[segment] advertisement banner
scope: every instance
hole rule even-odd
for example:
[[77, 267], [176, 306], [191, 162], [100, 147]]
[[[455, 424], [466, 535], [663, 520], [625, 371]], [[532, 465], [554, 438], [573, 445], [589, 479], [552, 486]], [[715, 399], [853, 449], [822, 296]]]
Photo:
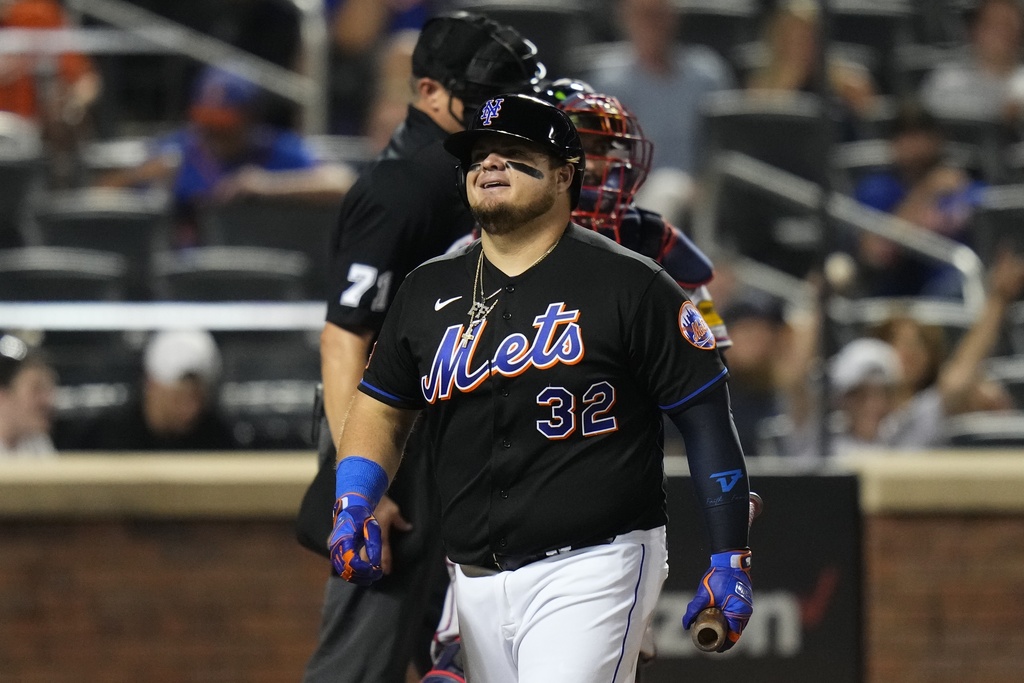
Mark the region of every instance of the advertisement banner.
[[668, 477], [668, 539], [670, 570], [652, 627], [658, 656], [641, 670], [641, 683], [677, 683], [681, 681], [739, 680], [794, 683], [859, 683], [862, 673], [861, 620], [861, 533], [856, 477], [849, 475], [751, 476], [751, 488], [764, 499], [764, 510], [751, 529], [750, 540], [753, 556], [751, 576], [754, 593], [754, 614], [739, 643], [727, 653], [705, 654], [697, 649], [679, 623], [709, 562], [706, 534], [699, 519], [690, 479], [682, 476]]

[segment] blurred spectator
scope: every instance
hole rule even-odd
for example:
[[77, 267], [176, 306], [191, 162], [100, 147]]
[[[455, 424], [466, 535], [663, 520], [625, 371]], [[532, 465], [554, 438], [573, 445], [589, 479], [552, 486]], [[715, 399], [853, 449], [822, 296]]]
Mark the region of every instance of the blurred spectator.
[[52, 421], [56, 375], [42, 357], [31, 351], [23, 341], [12, 335], [0, 335], [0, 458], [35, 458], [53, 456], [55, 451], [50, 435]]
[[837, 455], [861, 447], [876, 447], [887, 445], [885, 422], [896, 408], [896, 389], [902, 378], [899, 357], [892, 346], [878, 339], [860, 338], [847, 343], [827, 364], [834, 401], [834, 420], [829, 424], [833, 429], [833, 449]]
[[375, 152], [380, 152], [386, 147], [394, 130], [404, 121], [409, 106], [413, 101], [412, 54], [420, 32], [409, 29], [392, 34], [388, 39], [377, 60], [377, 79], [369, 115], [364, 127], [364, 133], [369, 138], [371, 149]]
[[387, 49], [389, 36], [407, 30], [419, 30], [433, 13], [433, 0], [324, 0], [332, 46], [330, 89], [331, 132], [339, 134], [358, 135], [369, 133], [374, 114], [371, 103], [382, 79], [386, 79], [378, 53]]
[[[59, 55], [0, 55], [0, 110], [8, 111], [37, 122], [49, 151], [53, 184], [65, 186], [75, 182], [78, 143], [89, 127], [88, 113], [101, 91], [101, 80], [91, 62], [84, 54], [66, 53]], [[69, 23], [59, 2], [55, 0], [0, 0], [0, 29], [60, 29], [69, 27]]]
[[176, 246], [190, 246], [198, 243], [197, 216], [204, 203], [230, 201], [246, 198], [281, 198], [332, 203], [338, 203], [355, 179], [354, 171], [346, 166], [320, 162], [298, 134], [259, 123], [260, 90], [251, 82], [223, 70], [208, 69], [200, 77], [189, 113], [189, 125], [159, 141], [154, 155], [140, 166], [107, 174], [98, 181], [100, 186], [125, 187], [163, 183], [173, 190], [176, 228]]
[[[902, 382], [897, 391], [897, 407], [912, 415], [914, 404], [922, 402], [924, 396], [939, 403], [942, 415], [979, 411], [1009, 409], [1013, 407], [1009, 393], [1000, 385], [983, 375], [983, 364], [997, 346], [1008, 309], [1024, 292], [1024, 257], [1004, 250], [988, 273], [988, 291], [983, 307], [974, 323], [957, 345], [953, 353], [947, 358], [942, 358], [939, 333], [906, 318], [896, 318], [874, 330], [875, 335], [893, 345], [901, 361]], [[902, 436], [898, 433], [893, 437], [913, 439], [913, 435]]]
[[[989, 289], [984, 305], [975, 322], [948, 357], [940, 357], [941, 346], [934, 333], [915, 321], [897, 316], [872, 332], [884, 338], [862, 337], [849, 342], [828, 363], [834, 410], [830, 424], [834, 438], [834, 453], [841, 454], [857, 448], [872, 447], [919, 449], [941, 445], [943, 420], [948, 416], [979, 411], [1007, 410], [1013, 407], [1009, 392], [984, 375], [984, 363], [996, 347], [1009, 305], [1024, 294], [1024, 257], [1003, 251], [989, 273]], [[795, 429], [792, 450], [807, 454], [812, 447], [815, 422], [821, 410], [812, 409], [792, 414]], [[793, 386], [795, 397], [807, 396], [809, 389], [806, 381]]]
[[[856, 200], [875, 209], [892, 214], [928, 230], [959, 241], [967, 241], [968, 220], [979, 197], [982, 184], [972, 179], [963, 169], [949, 163], [944, 157], [945, 138], [938, 122], [932, 115], [916, 104], [906, 102], [894, 119], [889, 138], [893, 168], [864, 176], [854, 189]], [[959, 296], [959, 274], [951, 267], [916, 259], [890, 240], [872, 234], [862, 234], [855, 249], [861, 266], [860, 293], [869, 296], [899, 296], [906, 295]]]
[[[817, 75], [819, 58], [819, 9], [816, 0], [788, 0], [780, 3], [767, 19], [762, 41], [767, 49], [767, 57], [764, 64], [749, 75], [746, 85], [751, 92], [774, 94], [797, 92], [818, 93]], [[865, 137], [863, 122], [869, 118], [877, 102], [876, 89], [870, 74], [864, 66], [830, 55], [828, 59], [827, 74], [833, 96], [836, 117], [842, 125], [842, 138], [849, 140]]]
[[686, 21], [669, 0], [619, 0], [620, 20], [628, 40], [626, 49], [602, 54], [584, 76], [596, 91], [614, 95], [644, 123], [644, 131], [655, 147], [651, 176], [637, 198], [638, 203], [662, 214], [671, 222], [682, 225], [684, 211], [692, 196], [694, 180], [702, 170], [706, 132], [700, 109], [705, 96], [712, 92], [735, 87], [729, 66], [722, 57], [709, 48], [698, 45], [685, 46], [677, 43], [679, 20]]
[[779, 363], [787, 358], [786, 350], [792, 346], [792, 331], [786, 323], [781, 302], [764, 295], [750, 293], [740, 295], [723, 309], [722, 316], [728, 323], [732, 345], [725, 354], [730, 377], [730, 397], [735, 423], [745, 455], [758, 455], [763, 451], [762, 440], [767, 436], [765, 432], [772, 419], [784, 414], [785, 408], [778, 386]]
[[1020, 121], [1024, 110], [1024, 65], [1020, 63], [1022, 32], [1024, 28], [1024, 14], [1018, 0], [981, 0], [968, 17], [970, 55], [966, 59], [941, 65], [928, 75], [922, 85], [922, 99], [933, 112], [1015, 123]]
[[86, 427], [76, 448], [84, 450], [138, 451], [195, 450], [220, 450], [236, 448], [236, 443], [227, 424], [216, 411], [215, 400], [222, 358], [215, 341], [209, 333], [197, 331], [170, 331], [155, 334], [147, 344], [143, 360], [144, 378], [138, 398], [98, 419]]

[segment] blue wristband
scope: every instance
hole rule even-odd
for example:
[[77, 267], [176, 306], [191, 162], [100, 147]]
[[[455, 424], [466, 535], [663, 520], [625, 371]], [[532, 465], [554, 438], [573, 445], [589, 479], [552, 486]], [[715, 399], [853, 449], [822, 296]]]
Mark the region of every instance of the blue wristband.
[[388, 488], [388, 477], [384, 468], [374, 461], [358, 456], [349, 456], [339, 462], [336, 469], [336, 499], [348, 494], [356, 494], [366, 499], [370, 504], [370, 509], [374, 509]]
[[749, 549], [740, 549], [712, 554], [710, 565], [713, 567], [726, 567], [734, 569], [749, 570], [751, 566], [751, 553]]

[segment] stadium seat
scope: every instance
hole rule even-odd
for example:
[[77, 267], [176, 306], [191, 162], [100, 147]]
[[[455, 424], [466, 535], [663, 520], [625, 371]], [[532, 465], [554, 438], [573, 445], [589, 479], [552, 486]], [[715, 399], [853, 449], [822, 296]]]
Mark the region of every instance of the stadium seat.
[[896, 46], [908, 42], [911, 35], [913, 8], [910, 0], [886, 0], [882, 2], [866, 2], [862, 0], [830, 0], [830, 37], [833, 42], [863, 45], [875, 53], [873, 75], [882, 92], [893, 92], [897, 90], [896, 75], [891, 67]]
[[1015, 354], [1024, 356], [1024, 301], [1018, 301], [1011, 305], [1006, 317], [1012, 351]]
[[714, 50], [731, 64], [735, 46], [755, 40], [758, 32], [760, 17], [760, 8], [756, 0], [682, 0], [674, 4], [681, 10], [679, 39], [685, 45], [704, 45]]
[[312, 298], [321, 299], [325, 294], [329, 256], [328, 241], [338, 216], [338, 205], [278, 200], [247, 200], [208, 206], [199, 215], [200, 230], [205, 244], [238, 247], [246, 246], [288, 250], [304, 254], [309, 260], [310, 266], [307, 287]]
[[903, 92], [910, 93], [917, 93], [926, 77], [937, 67], [945, 62], [956, 61], [961, 61], [969, 57], [969, 51], [964, 45], [949, 46], [915, 43], [897, 44], [892, 56], [892, 66]]
[[823, 154], [831, 133], [822, 117], [820, 99], [807, 93], [755, 94], [740, 90], [730, 90], [708, 94], [703, 109], [708, 122], [713, 151], [724, 150], [738, 151], [809, 180], [820, 181], [825, 173]]
[[258, 380], [318, 380], [320, 376], [319, 331], [295, 330], [269, 331], [265, 330], [240, 330], [236, 331], [214, 331], [221, 352], [223, 364], [222, 377], [224, 381], [244, 382]]
[[952, 350], [974, 322], [976, 314], [961, 303], [933, 297], [869, 297], [869, 298], [834, 300], [830, 310], [830, 315], [841, 342], [847, 342], [868, 333], [872, 327], [894, 317], [909, 317], [924, 325], [935, 326], [943, 330], [946, 347]]
[[539, 57], [553, 78], [568, 74], [568, 56], [574, 48], [593, 41], [593, 33], [587, 9], [572, 0], [457, 0], [448, 4], [454, 9], [479, 12], [499, 22], [513, 27], [524, 37], [537, 45]]
[[954, 106], [947, 110], [933, 112], [938, 119], [948, 140], [970, 146], [976, 150], [976, 157], [980, 163], [980, 171], [984, 179], [990, 183], [1005, 183], [1009, 175], [1005, 150], [1008, 143], [1007, 131], [998, 121], [981, 119], [959, 112]]
[[376, 155], [367, 137], [355, 135], [311, 135], [306, 137], [306, 141], [318, 158], [326, 162], [347, 164], [358, 169], [373, 159]]
[[123, 255], [129, 265], [129, 298], [144, 300], [151, 295], [149, 283], [151, 258], [153, 254], [168, 247], [169, 198], [166, 192], [105, 189], [86, 189], [50, 192], [41, 195], [33, 214], [41, 243], [45, 246], [97, 249]]
[[24, 247], [0, 250], [0, 299], [10, 301], [95, 301], [124, 299], [128, 280], [128, 264], [123, 256], [102, 251], [57, 247]]
[[309, 299], [308, 280], [310, 267], [309, 258], [300, 252], [253, 247], [218, 247], [213, 246], [161, 252], [154, 257], [154, 288], [158, 299], [180, 301], [292, 301]]
[[48, 362], [58, 375], [58, 385], [56, 390], [54, 424], [52, 435], [58, 450], [75, 446], [83, 429], [104, 412], [125, 404], [138, 388], [141, 377], [143, 332], [62, 330], [45, 332], [42, 347]]
[[314, 446], [312, 435], [314, 420], [315, 389], [320, 377], [318, 332], [300, 331], [238, 331], [216, 333], [223, 360], [222, 381], [218, 401], [223, 415], [230, 421], [235, 436], [244, 447], [256, 449], [307, 449]]
[[38, 129], [32, 122], [7, 112], [0, 112], [0, 248], [23, 246], [28, 242], [27, 200], [40, 188], [43, 180], [43, 150]]
[[946, 418], [943, 423], [943, 436], [949, 445], [961, 448], [1019, 448], [1024, 446], [1024, 411], [1010, 411], [1009, 412], [971, 413]]
[[1011, 185], [993, 186], [985, 189], [981, 195], [981, 201], [972, 218], [970, 229], [971, 242], [984, 263], [993, 263], [997, 253], [1003, 246], [1024, 254], [1024, 184]]
[[784, 191], [792, 184], [794, 195], [804, 195], [801, 181], [820, 183], [829, 178], [824, 152], [831, 132], [821, 114], [820, 99], [810, 94], [750, 94], [743, 90], [715, 92], [707, 97], [705, 107], [711, 143], [711, 153], [716, 156], [731, 152], [739, 152], [780, 172], [780, 178], [772, 180], [758, 173], [758, 184], [767, 183], [773, 187], [767, 189], [726, 177], [717, 185], [714, 200], [719, 235], [741, 254], [797, 277], [804, 277], [817, 257], [821, 236], [821, 225], [815, 210], [808, 210], [782, 198], [773, 190]]
[[1008, 169], [1008, 175], [1010, 182], [1024, 183], [1024, 143], [1017, 143], [1007, 147], [1005, 154], [1006, 161], [1006, 165]]
[[910, 19], [911, 34], [914, 40], [927, 44], [965, 43], [967, 39], [963, 13], [965, 9], [975, 4], [976, 0], [912, 0], [913, 13]]
[[231, 426], [235, 438], [241, 447], [256, 450], [308, 450], [316, 446], [313, 437], [316, 381], [306, 380], [255, 380], [247, 382], [224, 382], [219, 392], [218, 403], [221, 413]]
[[1015, 407], [1020, 410], [1024, 410], [1024, 354], [1016, 354], [1018, 355], [1000, 356], [990, 358], [986, 361], [985, 368], [988, 376], [999, 382], [1007, 389], [1014, 401]]
[[125, 137], [106, 140], [94, 140], [84, 144], [81, 150], [81, 160], [86, 170], [92, 172], [100, 172], [133, 168], [142, 164], [150, 157], [151, 139], [144, 137]]
[[744, 256], [798, 278], [802, 278], [807, 275], [816, 259], [821, 237], [821, 223], [815, 212], [802, 209], [760, 188], [726, 178], [720, 184], [715, 203], [715, 220], [718, 243], [715, 247], [731, 249]]

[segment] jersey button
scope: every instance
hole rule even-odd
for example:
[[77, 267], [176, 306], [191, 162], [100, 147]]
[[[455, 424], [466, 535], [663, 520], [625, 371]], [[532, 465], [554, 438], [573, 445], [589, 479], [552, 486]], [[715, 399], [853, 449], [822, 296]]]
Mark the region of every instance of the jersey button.
[[509, 448], [511, 447], [511, 443], [509, 439], [503, 439], [502, 442], [502, 446], [505, 448]]
[[510, 284], [506, 285], [505, 290], [510, 293], [514, 292], [515, 290], [515, 285], [513, 284]]
[[513, 315], [509, 312], [507, 311], [502, 314], [502, 318], [505, 320], [509, 320], [512, 316]]
[[500, 497], [504, 499], [508, 499], [508, 494], [507, 490], [501, 490], [499, 493]]
[[507, 545], [507, 541], [505, 537], [503, 537], [499, 539], [498, 543], [501, 548], [505, 548]]
[[507, 389], [503, 389], [501, 392], [502, 397], [509, 397], [509, 390]]

